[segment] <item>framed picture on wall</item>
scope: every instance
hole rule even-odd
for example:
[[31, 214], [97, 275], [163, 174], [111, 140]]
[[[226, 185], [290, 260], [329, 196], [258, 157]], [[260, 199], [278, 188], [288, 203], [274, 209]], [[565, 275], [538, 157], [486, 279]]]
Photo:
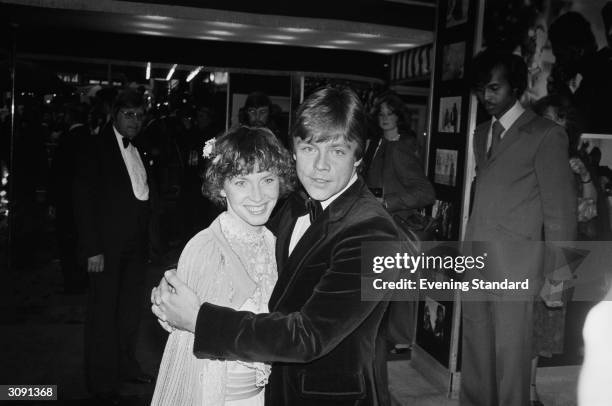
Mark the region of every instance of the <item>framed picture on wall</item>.
[[453, 203], [441, 200], [436, 200], [432, 207], [432, 217], [437, 220], [439, 227], [437, 231], [437, 237], [442, 240], [449, 240], [453, 238], [454, 226], [455, 223], [454, 212], [455, 207]]
[[461, 97], [457, 96], [458, 97], [443, 97], [440, 99], [438, 123], [438, 131], [445, 133], [458, 133], [460, 129], [461, 117], [462, 110]]
[[457, 150], [441, 149], [436, 149], [436, 155], [434, 177], [434, 182], [443, 185], [452, 186], [456, 186], [457, 170], [457, 164], [458, 152]]
[[463, 78], [464, 72], [465, 54], [466, 46], [466, 42], [460, 42], [444, 45], [443, 51], [442, 80], [454, 80]]
[[451, 341], [452, 321], [452, 314], [454, 303], [449, 301], [437, 301], [426, 295], [419, 301], [417, 317], [416, 343], [434, 358], [447, 368], [449, 365], [449, 361]]

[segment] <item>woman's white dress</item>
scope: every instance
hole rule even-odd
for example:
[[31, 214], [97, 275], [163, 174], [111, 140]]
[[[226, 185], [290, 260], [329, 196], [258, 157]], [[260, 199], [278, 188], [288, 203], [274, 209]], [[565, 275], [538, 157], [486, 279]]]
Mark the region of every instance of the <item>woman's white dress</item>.
[[[268, 301], [277, 279], [276, 263], [274, 252], [275, 238], [264, 226], [255, 230], [225, 211], [206, 229], [194, 236], [187, 244], [180, 257], [177, 272], [179, 277], [196, 292], [201, 301], [256, 313], [268, 312]], [[193, 354], [193, 333], [176, 330], [170, 334], [164, 352], [151, 405], [236, 406], [262, 406], [264, 402], [264, 388], [270, 371], [269, 365], [257, 362], [227, 361], [197, 359]]]

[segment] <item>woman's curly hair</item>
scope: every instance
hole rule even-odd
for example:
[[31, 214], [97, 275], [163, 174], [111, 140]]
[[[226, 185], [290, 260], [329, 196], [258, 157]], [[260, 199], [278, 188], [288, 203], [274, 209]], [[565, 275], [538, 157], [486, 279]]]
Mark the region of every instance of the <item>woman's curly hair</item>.
[[225, 182], [237, 176], [249, 174], [254, 172], [269, 171], [279, 176], [279, 197], [283, 197], [294, 189], [296, 178], [294, 162], [288, 150], [284, 148], [280, 142], [272, 132], [265, 128], [258, 128], [243, 126], [231, 130], [216, 139], [212, 152], [208, 158], [202, 188], [203, 194], [213, 202], [222, 207], [226, 207], [226, 200], [220, 194]]

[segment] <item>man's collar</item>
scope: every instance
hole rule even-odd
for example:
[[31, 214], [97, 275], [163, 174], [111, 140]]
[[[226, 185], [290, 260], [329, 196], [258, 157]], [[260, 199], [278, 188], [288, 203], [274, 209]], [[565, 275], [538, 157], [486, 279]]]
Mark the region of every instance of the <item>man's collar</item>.
[[525, 110], [518, 100], [517, 100], [511, 108], [503, 114], [501, 118], [498, 121], [495, 117], [492, 117], [492, 123], [499, 121], [505, 130], [508, 130], [514, 123], [523, 113]]

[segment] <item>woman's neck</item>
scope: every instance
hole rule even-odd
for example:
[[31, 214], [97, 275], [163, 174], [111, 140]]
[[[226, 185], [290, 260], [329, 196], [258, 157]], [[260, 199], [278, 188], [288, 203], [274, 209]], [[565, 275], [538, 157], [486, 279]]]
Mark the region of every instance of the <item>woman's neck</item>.
[[250, 224], [240, 217], [232, 210], [228, 208], [226, 212], [228, 216], [235, 225], [239, 229], [247, 233], [254, 233], [258, 234], [262, 231], [263, 225], [254, 225]]
[[395, 128], [394, 128], [390, 130], [384, 131], [383, 135], [386, 140], [391, 141], [396, 141], [401, 137], [396, 126]]

